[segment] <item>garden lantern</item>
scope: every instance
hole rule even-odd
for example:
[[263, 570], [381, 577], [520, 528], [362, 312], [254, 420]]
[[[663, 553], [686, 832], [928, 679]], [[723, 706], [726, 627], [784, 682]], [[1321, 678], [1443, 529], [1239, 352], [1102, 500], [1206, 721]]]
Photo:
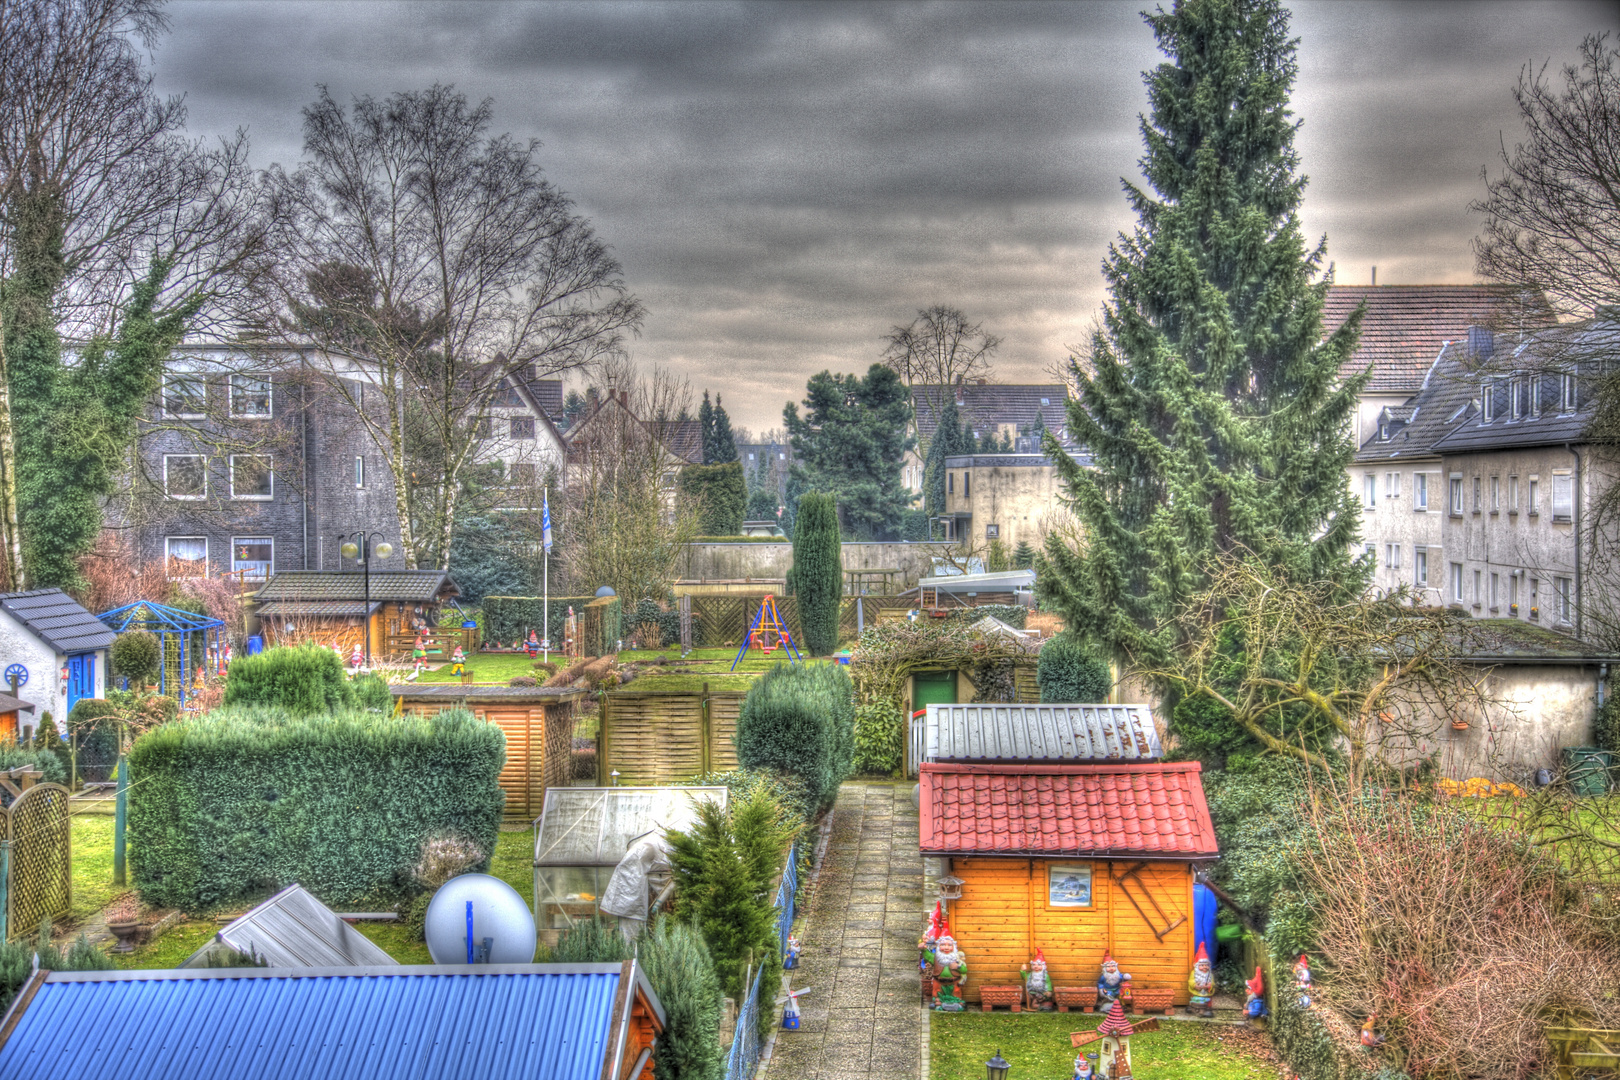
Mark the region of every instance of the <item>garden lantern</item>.
[[365, 663], [368, 670], [371, 666], [371, 651], [369, 583], [369, 560], [373, 554], [380, 559], [386, 559], [392, 555], [394, 548], [386, 541], [372, 545], [372, 538], [382, 536], [380, 532], [367, 533], [364, 529], [351, 535], [339, 534], [340, 556], [346, 559], [354, 559], [361, 563], [363, 575], [363, 607], [361, 617], [362, 635], [365, 646]]
[[998, 1049], [994, 1057], [986, 1062], [987, 1080], [1006, 1080], [1011, 1065], [1002, 1058]]
[[961, 897], [964, 880], [949, 874], [938, 879], [936, 883], [940, 899], [956, 899]]

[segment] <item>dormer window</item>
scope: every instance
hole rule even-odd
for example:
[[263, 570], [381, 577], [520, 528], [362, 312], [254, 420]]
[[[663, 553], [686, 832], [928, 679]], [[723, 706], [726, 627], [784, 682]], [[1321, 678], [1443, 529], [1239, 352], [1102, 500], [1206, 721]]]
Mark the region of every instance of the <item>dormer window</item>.
[[1522, 419], [1525, 414], [1524, 397], [1525, 381], [1519, 377], [1513, 377], [1510, 381], [1510, 411], [1511, 419], [1516, 420]]
[[1388, 441], [1389, 437], [1389, 421], [1387, 415], [1380, 416], [1378, 435], [1380, 441]]
[[1528, 414], [1533, 417], [1539, 416], [1541, 411], [1542, 379], [1538, 373], [1529, 377]]
[[1481, 405], [1482, 423], [1493, 423], [1495, 416], [1493, 385], [1492, 380], [1487, 379], [1482, 384]]
[[1577, 410], [1577, 391], [1576, 382], [1578, 371], [1573, 370], [1560, 376], [1560, 412], [1569, 414]]

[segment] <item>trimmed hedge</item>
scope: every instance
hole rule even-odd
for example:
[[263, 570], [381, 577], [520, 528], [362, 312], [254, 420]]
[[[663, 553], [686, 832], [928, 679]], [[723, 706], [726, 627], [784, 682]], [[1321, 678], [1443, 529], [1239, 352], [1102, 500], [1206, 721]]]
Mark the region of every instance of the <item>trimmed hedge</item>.
[[841, 541], [835, 496], [809, 491], [799, 499], [792, 546], [793, 560], [787, 579], [787, 593], [797, 599], [799, 618], [804, 634], [803, 646], [814, 656], [827, 656], [838, 648], [839, 620], [843, 586], [843, 569], [841, 563]]
[[292, 713], [309, 715], [332, 712], [344, 707], [351, 698], [342, 662], [333, 649], [312, 645], [273, 647], [257, 655], [237, 657], [230, 665], [223, 704], [227, 707], [257, 706], [284, 709]]
[[739, 764], [745, 768], [774, 770], [802, 777], [816, 806], [830, 806], [842, 781], [850, 775], [853, 766], [854, 722], [853, 684], [842, 666], [826, 663], [778, 664], [755, 681], [740, 707], [735, 736]]
[[[296, 881], [327, 903], [339, 908], [396, 902], [417, 891], [412, 872], [424, 838], [447, 833], [466, 837], [485, 852], [493, 852], [505, 800], [497, 779], [505, 761], [505, 738], [500, 729], [458, 709], [427, 717], [343, 712], [333, 716], [300, 716], [276, 709], [222, 709], [206, 716], [181, 720], [141, 735], [129, 756], [131, 780], [128, 832], [134, 853], [134, 881], [145, 903], [199, 912], [258, 899]], [[487, 868], [488, 856], [473, 869]]]
[[680, 638], [680, 612], [674, 609], [664, 610], [652, 599], [641, 599], [631, 613], [624, 618], [623, 631], [627, 639], [633, 636], [645, 625], [653, 625], [658, 628], [660, 635], [659, 648], [678, 642]]
[[1041, 647], [1037, 665], [1037, 678], [1041, 703], [1105, 702], [1112, 687], [1112, 679], [1108, 664], [1094, 654], [1084, 641], [1070, 631], [1064, 631], [1054, 636]]
[[856, 707], [854, 719], [854, 768], [859, 773], [887, 775], [895, 774], [903, 764], [906, 726], [900, 708], [890, 701], [880, 701]]
[[549, 598], [550, 623], [548, 628], [543, 619], [545, 599], [541, 597], [487, 596], [483, 599], [482, 614], [483, 642], [495, 646], [503, 646], [526, 639], [531, 628], [537, 635], [548, 629], [554, 641], [560, 640], [570, 605], [577, 615], [596, 598], [583, 596]]

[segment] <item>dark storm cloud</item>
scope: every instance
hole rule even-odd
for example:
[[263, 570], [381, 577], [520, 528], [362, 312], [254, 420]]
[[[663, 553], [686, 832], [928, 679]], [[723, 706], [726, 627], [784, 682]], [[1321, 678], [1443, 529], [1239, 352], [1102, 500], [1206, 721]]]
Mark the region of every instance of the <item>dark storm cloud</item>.
[[[157, 58], [163, 88], [187, 93], [193, 131], [250, 130], [260, 163], [297, 161], [301, 110], [325, 83], [340, 100], [451, 81], [470, 95], [495, 97], [498, 129], [543, 140], [542, 162], [624, 261], [627, 279], [651, 310], [635, 354], [723, 392], [735, 421], [757, 428], [779, 424], [781, 407], [817, 369], [862, 370], [877, 356], [879, 335], [930, 302], [956, 303], [1005, 338], [998, 369], [1004, 379], [1035, 378], [1085, 336], [1103, 296], [1099, 265], [1114, 234], [1132, 223], [1119, 189], [1141, 153], [1135, 117], [1145, 104], [1140, 72], [1159, 60], [1137, 4], [180, 4]], [[1615, 23], [1607, 5], [1329, 4], [1295, 6], [1301, 72], [1295, 102], [1309, 187], [1305, 218], [1313, 236], [1326, 231], [1341, 280], [1362, 281], [1375, 262], [1382, 281], [1471, 281], [1469, 201], [1480, 193], [1479, 171], [1516, 127], [1510, 88], [1523, 62], [1570, 58], [1582, 34]]]

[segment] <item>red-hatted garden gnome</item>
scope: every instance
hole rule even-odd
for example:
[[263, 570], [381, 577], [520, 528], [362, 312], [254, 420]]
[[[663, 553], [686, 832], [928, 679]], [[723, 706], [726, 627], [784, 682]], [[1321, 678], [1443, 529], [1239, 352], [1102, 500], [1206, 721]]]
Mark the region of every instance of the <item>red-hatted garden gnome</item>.
[[464, 676], [466, 672], [465, 665], [465, 654], [461, 645], [457, 644], [451, 656], [451, 675], [454, 677], [460, 677]]
[[413, 671], [411, 675], [407, 677], [407, 681], [414, 681], [419, 677], [426, 664], [426, 643], [422, 636], [418, 635], [415, 640], [412, 651]]
[[1037, 946], [1036, 956], [1023, 966], [1022, 971], [1025, 976], [1026, 1008], [1032, 1010], [1049, 1011], [1054, 1008], [1054, 995], [1043, 950]]
[[1302, 1009], [1309, 1009], [1311, 1005], [1312, 978], [1309, 967], [1307, 954], [1301, 953], [1293, 968], [1298, 996], [1297, 1005]]
[[931, 972], [935, 987], [934, 1008], [938, 1011], [963, 1011], [964, 1003], [960, 993], [961, 984], [967, 979], [967, 961], [965, 955], [957, 946], [953, 937], [947, 932], [938, 937], [931, 954]]
[[1213, 1016], [1212, 1000], [1215, 990], [1213, 968], [1204, 943], [1199, 942], [1188, 981], [1188, 987], [1191, 997], [1186, 1009], [1189, 1014], [1195, 1013], [1206, 1018]]
[[1096, 986], [1098, 996], [1097, 1009], [1105, 1012], [1110, 1004], [1121, 1001], [1129, 1002], [1131, 998], [1130, 989], [1130, 975], [1121, 971], [1119, 965], [1112, 956], [1110, 951], [1105, 950], [1105, 954]]
[[1257, 966], [1253, 977], [1246, 982], [1246, 998], [1244, 1013], [1251, 1026], [1263, 1028], [1263, 1021], [1270, 1014], [1264, 999], [1264, 990], [1262, 970]]
[[358, 670], [364, 665], [364, 656], [362, 651], [361, 644], [357, 641], [353, 647], [349, 659], [349, 664], [353, 669]]

